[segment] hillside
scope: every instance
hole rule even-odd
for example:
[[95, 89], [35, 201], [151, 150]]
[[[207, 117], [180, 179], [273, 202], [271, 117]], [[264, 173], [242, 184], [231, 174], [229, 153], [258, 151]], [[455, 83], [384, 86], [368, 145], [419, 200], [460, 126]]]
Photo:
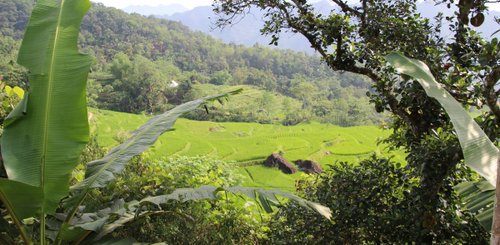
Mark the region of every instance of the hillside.
[[[166, 132], [146, 154], [154, 158], [168, 157], [174, 154], [189, 156], [202, 155], [233, 162], [236, 166], [240, 167], [240, 173], [246, 177], [246, 185], [255, 186], [275, 187], [292, 190], [296, 179], [301, 178], [302, 174], [286, 175], [277, 170], [264, 167], [259, 164], [271, 153], [281, 151], [289, 161], [304, 159], [314, 160], [318, 162], [325, 168], [330, 164], [334, 164], [338, 161], [347, 161], [354, 163], [374, 153], [388, 156], [393, 154], [387, 153], [385, 146], [376, 144], [378, 139], [386, 137], [390, 133], [373, 126], [362, 126], [345, 128], [326, 124], [312, 123], [293, 126], [269, 125], [253, 123], [223, 123], [204, 121], [194, 121], [180, 118], [174, 126], [175, 131]], [[131, 131], [147, 121], [147, 116], [92, 109], [93, 117], [91, 124], [95, 129], [101, 146], [108, 148], [117, 144], [126, 138]], [[401, 155], [397, 152], [396, 160], [402, 161]]]
[[[232, 44], [226, 44], [203, 33], [192, 31], [181, 23], [133, 14], [128, 14], [118, 9], [105, 7], [100, 4], [94, 4], [82, 23], [82, 29], [79, 41], [82, 50], [95, 57], [88, 88], [89, 104], [94, 107], [124, 112], [153, 114], [161, 112], [178, 104], [194, 98], [192, 89], [205, 84], [230, 86], [245, 85], [280, 96], [300, 101], [301, 115], [297, 116], [292, 112], [277, 111], [278, 114], [287, 114], [294, 120], [281, 120], [276, 123], [287, 124], [313, 120], [322, 122], [337, 123], [330, 116], [337, 112], [348, 113], [339, 125], [346, 126], [365, 124], [376, 124], [384, 121], [381, 116], [375, 114], [372, 106], [368, 104], [365, 94], [370, 88], [370, 79], [348, 73], [335, 73], [322, 62], [318, 57], [288, 50], [276, 50], [257, 45], [250, 47]], [[5, 48], [0, 49], [0, 75], [8, 84], [26, 84], [26, 72], [14, 64], [19, 39], [24, 29], [31, 6], [31, 1], [11, 0], [0, 0], [0, 9], [9, 10], [0, 12], [0, 19], [6, 20], [2, 24], [0, 43], [6, 43]], [[265, 122], [253, 117], [244, 117], [240, 120], [250, 122]], [[218, 121], [231, 121], [232, 115], [220, 117]], [[253, 108], [249, 108], [244, 114], [250, 114]], [[193, 119], [204, 119], [203, 115], [199, 115]], [[173, 80], [179, 86], [170, 86]]]

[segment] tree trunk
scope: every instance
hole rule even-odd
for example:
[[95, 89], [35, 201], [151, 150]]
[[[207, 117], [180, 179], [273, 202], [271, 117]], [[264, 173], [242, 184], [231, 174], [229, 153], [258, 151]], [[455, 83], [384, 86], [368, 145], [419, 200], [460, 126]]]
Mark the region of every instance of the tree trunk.
[[500, 200], [500, 157], [498, 160], [497, 167], [497, 171], [496, 190], [496, 194], [495, 207], [493, 217], [493, 221], [491, 235], [491, 245], [500, 245], [500, 204], [499, 206]]

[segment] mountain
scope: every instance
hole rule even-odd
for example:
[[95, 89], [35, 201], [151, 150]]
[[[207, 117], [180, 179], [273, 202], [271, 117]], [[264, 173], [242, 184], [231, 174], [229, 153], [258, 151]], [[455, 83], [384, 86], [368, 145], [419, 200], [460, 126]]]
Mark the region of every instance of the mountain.
[[[257, 43], [261, 45], [268, 45], [272, 37], [262, 36], [259, 30], [263, 25], [263, 13], [255, 9], [250, 10], [243, 19], [231, 26], [228, 26], [222, 30], [214, 28], [213, 24], [217, 17], [214, 14], [211, 6], [203, 6], [184, 12], [173, 14], [164, 13], [156, 16], [163, 18], [180, 22], [194, 30], [201, 31], [209, 34], [226, 42], [251, 46]], [[282, 33], [279, 42], [278, 48], [295, 50], [311, 54], [315, 52], [310, 46], [307, 40], [299, 34], [289, 33]], [[417, 10], [425, 17], [432, 19], [440, 12], [450, 15], [453, 13], [454, 9], [449, 9], [443, 4], [437, 6], [428, 2], [422, 2], [417, 5]], [[481, 32], [483, 37], [488, 38], [497, 30], [500, 29], [499, 25], [494, 22], [494, 16], [500, 17], [500, 12], [490, 11], [486, 16], [484, 24], [478, 28], [474, 28], [479, 32]], [[327, 1], [322, 1], [312, 4], [318, 12], [325, 15], [329, 14], [332, 9], [332, 5]], [[442, 35], [446, 38], [451, 38], [447, 27], [443, 27]], [[497, 32], [496, 36], [500, 36]]]
[[[216, 15], [212, 12], [212, 7], [208, 6], [204, 6], [202, 7], [198, 7], [186, 12], [173, 14], [174, 15], [162, 15], [158, 17], [181, 22], [194, 30], [206, 33], [230, 43], [241, 44], [248, 46], [252, 46], [257, 43], [261, 45], [267, 45], [271, 42], [271, 37], [261, 35], [260, 30], [263, 24], [263, 14], [257, 10], [253, 10], [237, 23], [237, 24], [221, 29], [214, 28], [213, 24], [216, 19]], [[291, 33], [283, 33], [279, 43], [278, 47], [284, 49], [290, 49], [303, 52], [314, 53], [307, 40], [302, 35]]]
[[176, 13], [180, 13], [188, 11], [189, 9], [182, 5], [178, 4], [172, 4], [168, 5], [160, 5], [156, 6], [140, 5], [131, 5], [124, 8], [123, 10], [128, 13], [135, 13], [147, 16], [154, 15], [171, 15]]
[[[263, 25], [263, 13], [256, 9], [250, 10], [245, 17], [233, 25], [220, 29], [214, 28], [214, 22], [217, 17], [213, 12], [211, 6], [202, 6], [182, 13], [178, 13], [171, 15], [165, 14], [158, 17], [181, 22], [194, 30], [201, 31], [221, 39], [225, 41], [248, 46], [252, 46], [257, 43], [261, 45], [268, 45], [271, 41], [271, 36], [261, 36], [260, 29]], [[278, 44], [278, 48], [285, 49], [291, 49], [295, 51], [305, 52], [311, 54], [315, 52], [311, 47], [306, 38], [299, 34], [289, 32], [281, 33], [281, 37]], [[332, 5], [327, 1], [324, 0], [313, 4], [318, 13], [325, 15], [329, 14], [332, 9]]]

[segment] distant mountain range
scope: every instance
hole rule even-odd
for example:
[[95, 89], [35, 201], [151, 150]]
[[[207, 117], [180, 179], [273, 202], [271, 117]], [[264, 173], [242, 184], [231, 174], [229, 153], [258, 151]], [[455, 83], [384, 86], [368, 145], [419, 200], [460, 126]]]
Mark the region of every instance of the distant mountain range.
[[[143, 6], [130, 6], [124, 9], [127, 12], [133, 12], [145, 15], [154, 15], [161, 18], [178, 21], [194, 30], [207, 33], [228, 43], [242, 44], [248, 46], [252, 46], [257, 43], [260, 45], [268, 45], [272, 37], [261, 36], [260, 29], [263, 24], [263, 13], [255, 9], [251, 10], [246, 16], [233, 26], [228, 26], [222, 30], [214, 28], [213, 24], [217, 17], [213, 12], [211, 6], [204, 6], [182, 11], [182, 5], [162, 5], [157, 7]], [[278, 48], [287, 49], [309, 53], [314, 53], [307, 40], [299, 34], [289, 33], [282, 33], [279, 42]], [[435, 6], [433, 3], [423, 2], [417, 5], [418, 11], [425, 17], [433, 19], [439, 11], [450, 15], [454, 10], [446, 8], [444, 5]], [[500, 27], [494, 20], [494, 16], [500, 17], [500, 12], [491, 11], [486, 16], [485, 23], [475, 30], [482, 33], [482, 37], [489, 38]], [[313, 4], [315, 8], [320, 13], [327, 15], [332, 9], [332, 5], [327, 1], [321, 1]], [[443, 36], [446, 38], [452, 38], [448, 31], [447, 27], [443, 27]], [[495, 36], [500, 37], [499, 32]]]
[[171, 15], [177, 13], [181, 13], [189, 11], [189, 9], [182, 5], [178, 4], [173, 4], [169, 5], [160, 5], [156, 6], [140, 5], [133, 5], [125, 7], [123, 10], [128, 13], [137, 13], [143, 15], [148, 16], [152, 15], [157, 16]]

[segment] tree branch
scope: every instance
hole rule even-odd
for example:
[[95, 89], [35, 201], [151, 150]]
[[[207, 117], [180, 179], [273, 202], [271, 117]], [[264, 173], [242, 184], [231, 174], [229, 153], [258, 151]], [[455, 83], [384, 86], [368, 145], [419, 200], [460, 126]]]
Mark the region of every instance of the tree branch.
[[500, 127], [500, 106], [498, 102], [498, 99], [500, 95], [500, 91], [495, 91], [495, 87], [496, 83], [500, 80], [500, 66], [497, 66], [487, 75], [484, 82], [485, 82], [485, 89], [483, 93], [484, 97], [485, 97], [486, 103], [494, 115], [496, 120], [496, 124]]
[[339, 6], [344, 13], [351, 13], [355, 15], [359, 18], [362, 18], [363, 13], [356, 9], [350, 6], [346, 3], [341, 0], [332, 0], [332, 2], [333, 2]]

